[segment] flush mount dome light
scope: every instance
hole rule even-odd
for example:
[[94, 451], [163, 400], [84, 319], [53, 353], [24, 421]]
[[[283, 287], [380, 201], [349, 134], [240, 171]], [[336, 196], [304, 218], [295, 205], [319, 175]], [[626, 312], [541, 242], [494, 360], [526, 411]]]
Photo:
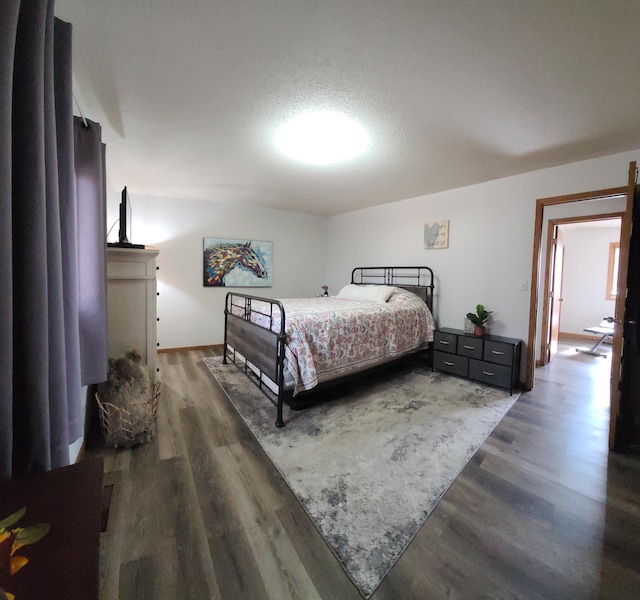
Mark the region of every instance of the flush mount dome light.
[[342, 113], [323, 111], [313, 111], [296, 116], [282, 125], [276, 132], [274, 138], [275, 145], [286, 155], [295, 160], [316, 165], [326, 165], [341, 162], [358, 156], [366, 149], [369, 143], [369, 138], [363, 127], [353, 120]]

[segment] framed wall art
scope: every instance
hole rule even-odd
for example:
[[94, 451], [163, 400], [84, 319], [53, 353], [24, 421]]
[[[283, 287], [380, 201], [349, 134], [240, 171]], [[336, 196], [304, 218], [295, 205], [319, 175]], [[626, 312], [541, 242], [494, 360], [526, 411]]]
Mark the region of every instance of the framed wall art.
[[430, 222], [426, 223], [424, 227], [424, 249], [441, 249], [448, 248], [449, 238], [449, 220], [442, 220], [444, 221]]
[[206, 237], [203, 241], [203, 286], [208, 287], [272, 287], [273, 243], [268, 241]]

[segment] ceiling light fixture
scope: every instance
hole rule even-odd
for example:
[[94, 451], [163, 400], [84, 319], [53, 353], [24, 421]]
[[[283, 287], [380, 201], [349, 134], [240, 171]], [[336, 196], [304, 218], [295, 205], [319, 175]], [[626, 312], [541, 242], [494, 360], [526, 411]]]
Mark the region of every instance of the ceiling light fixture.
[[341, 113], [318, 110], [301, 114], [284, 123], [276, 132], [274, 138], [275, 145], [286, 155], [295, 160], [306, 163], [318, 165], [329, 165], [348, 160], [362, 154], [369, 145], [369, 137], [363, 127], [352, 119]]

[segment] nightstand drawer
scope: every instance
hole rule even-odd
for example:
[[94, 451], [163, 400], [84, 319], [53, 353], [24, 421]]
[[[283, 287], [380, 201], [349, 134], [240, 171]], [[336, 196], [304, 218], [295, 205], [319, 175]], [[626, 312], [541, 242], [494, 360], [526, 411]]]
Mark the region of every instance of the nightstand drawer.
[[448, 373], [472, 379], [476, 381], [507, 389], [512, 392], [517, 383], [520, 370], [521, 340], [489, 334], [482, 337], [474, 336], [462, 330], [444, 327], [436, 330], [434, 337], [432, 370], [439, 369]]
[[471, 358], [482, 359], [483, 355], [483, 341], [481, 338], [465, 336], [459, 336], [457, 343], [457, 354]]
[[447, 352], [453, 354], [455, 354], [457, 350], [457, 341], [458, 337], [454, 334], [444, 332], [440, 331], [436, 331], [434, 338], [434, 350], [437, 351]]
[[468, 358], [448, 353], [449, 352], [442, 352], [434, 351], [433, 368], [456, 375], [467, 376], [469, 362]]
[[511, 388], [511, 383], [512, 371], [510, 367], [500, 365], [484, 361], [480, 361], [472, 359], [469, 363], [469, 377], [474, 380], [509, 389]]
[[484, 349], [484, 360], [504, 365], [510, 366], [513, 364], [514, 354], [514, 346], [515, 345], [491, 341], [486, 341]]

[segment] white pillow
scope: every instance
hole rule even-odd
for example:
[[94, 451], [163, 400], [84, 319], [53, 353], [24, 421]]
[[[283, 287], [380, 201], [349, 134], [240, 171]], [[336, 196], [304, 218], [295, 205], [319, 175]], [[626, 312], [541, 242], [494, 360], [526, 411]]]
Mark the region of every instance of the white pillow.
[[396, 290], [395, 286], [379, 285], [365, 285], [347, 284], [337, 293], [337, 298], [361, 301], [370, 301], [380, 303], [386, 303], [387, 301]]

